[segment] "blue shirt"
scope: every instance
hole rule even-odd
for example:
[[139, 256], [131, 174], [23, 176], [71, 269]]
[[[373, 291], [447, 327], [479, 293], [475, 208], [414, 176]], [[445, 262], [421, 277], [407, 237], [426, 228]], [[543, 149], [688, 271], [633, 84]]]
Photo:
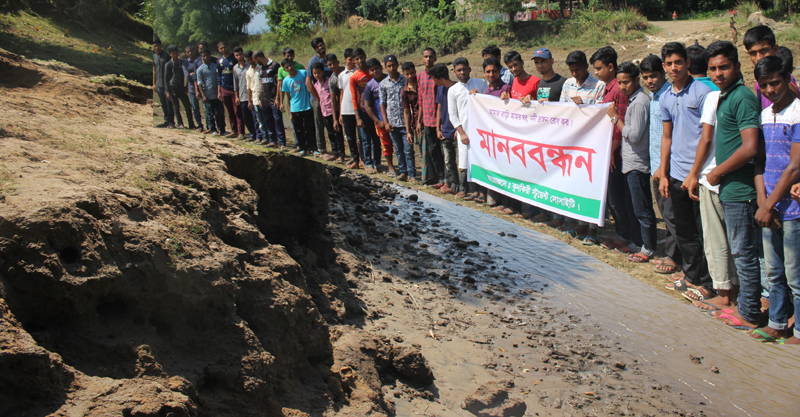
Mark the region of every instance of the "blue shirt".
[[[763, 178], [767, 195], [771, 195], [774, 189], [790, 162], [790, 154], [792, 146], [800, 143], [800, 100], [796, 99], [789, 106], [779, 113], [773, 113], [772, 105], [761, 112], [761, 126], [765, 143], [766, 158]], [[783, 221], [800, 219], [800, 205], [787, 192], [775, 206], [778, 219]]]
[[448, 88], [442, 86], [438, 87], [437, 86], [435, 103], [438, 105], [442, 104], [440, 113], [442, 121], [442, 125], [441, 130], [444, 137], [449, 139], [455, 137], [455, 129], [450, 121], [448, 109]]
[[677, 94], [673, 88], [669, 88], [660, 98], [661, 118], [662, 122], [672, 122], [672, 142], [670, 150], [670, 170], [669, 175], [677, 180], [684, 181], [693, 166], [699, 140], [702, 133], [702, 126], [700, 122], [701, 114], [706, 95], [711, 92], [710, 88], [701, 82], [696, 82], [690, 76], [688, 81]]
[[298, 70], [296, 75], [292, 77], [287, 76], [282, 83], [282, 91], [290, 93], [290, 102], [291, 112], [294, 113], [302, 112], [311, 109], [310, 98], [311, 96], [305, 84], [306, 74], [306, 70]]
[[661, 121], [661, 115], [660, 98], [666, 91], [672, 87], [670, 81], [666, 81], [656, 93], [648, 92], [651, 99], [650, 104], [650, 115], [651, 119], [650, 128], [650, 165], [651, 173], [655, 173], [660, 166], [661, 150], [661, 144], [663, 132], [663, 124]]
[[[373, 79], [368, 82], [364, 91], [362, 95], [362, 99], [366, 104], [371, 102], [373, 110], [380, 121], [383, 121], [382, 114], [380, 108], [381, 101], [380, 100], [380, 83]], [[383, 77], [387, 78], [388, 76]]]
[[515, 77], [513, 75], [507, 68], [501, 66], [500, 77], [501, 80], [505, 83], [511, 85]]
[[217, 65], [213, 60], [211, 64], [204, 64], [196, 71], [198, 85], [202, 90], [206, 99], [211, 100], [218, 99], [217, 93], [217, 89], [219, 82]]
[[238, 61], [232, 53], [229, 57], [225, 58], [219, 58], [217, 62], [219, 67], [217, 67], [220, 83], [220, 84], [224, 89], [232, 91], [234, 88], [233, 75], [233, 68], [238, 65]]

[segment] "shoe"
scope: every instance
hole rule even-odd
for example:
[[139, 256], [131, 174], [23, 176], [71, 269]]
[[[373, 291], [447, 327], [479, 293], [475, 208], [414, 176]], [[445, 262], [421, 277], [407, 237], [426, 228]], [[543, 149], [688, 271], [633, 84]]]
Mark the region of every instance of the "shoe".
[[203, 134], [211, 134], [212, 132], [216, 134], [216, 132], [212, 130], [204, 130], [200, 132]]
[[234, 132], [233, 132], [228, 135], [225, 137], [232, 138], [237, 138], [239, 137], [238, 133]]
[[167, 128], [170, 129], [174, 129], [176, 128], [175, 125], [168, 125]]
[[157, 128], [167, 128], [169, 127], [168, 123], [165, 122], [155, 126]]
[[184, 129], [186, 128], [182, 125], [179, 125], [175, 128], [183, 130]]
[[406, 174], [402, 174], [397, 177], [397, 179], [400, 181], [407, 181], [408, 179], [407, 175]]
[[307, 154], [306, 151], [300, 151], [298, 154], [298, 156], [304, 157], [308, 155]]
[[211, 134], [214, 136], [219, 136], [220, 134], [219, 132], [215, 131]]

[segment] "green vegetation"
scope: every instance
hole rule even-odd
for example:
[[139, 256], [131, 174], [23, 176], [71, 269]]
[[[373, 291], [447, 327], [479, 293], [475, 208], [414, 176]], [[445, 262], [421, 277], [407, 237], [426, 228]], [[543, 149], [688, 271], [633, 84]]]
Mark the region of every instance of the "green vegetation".
[[243, 34], [246, 26], [251, 21], [251, 16], [258, 2], [257, 0], [153, 0], [153, 27], [158, 37], [165, 41], [182, 45], [203, 40], [220, 40]]

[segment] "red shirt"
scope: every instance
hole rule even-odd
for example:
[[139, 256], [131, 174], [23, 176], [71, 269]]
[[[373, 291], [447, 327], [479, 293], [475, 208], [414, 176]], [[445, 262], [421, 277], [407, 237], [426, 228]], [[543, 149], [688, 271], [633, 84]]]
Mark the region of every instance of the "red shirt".
[[349, 82], [354, 109], [358, 110], [362, 110], [361, 102], [361, 98], [368, 82], [372, 80], [371, 75], [358, 69], [357, 69], [350, 78]]
[[420, 72], [417, 78], [418, 82], [418, 93], [422, 118], [423, 126], [428, 127], [436, 127], [436, 119], [435, 115], [436, 111], [436, 105], [435, 101], [436, 93], [436, 87], [432, 77], [429, 76], [426, 70]]
[[525, 81], [522, 81], [517, 78], [514, 78], [511, 89], [511, 98], [520, 99], [526, 96], [530, 95], [533, 101], [537, 98], [536, 93], [540, 80], [539, 78], [531, 74]]
[[[616, 78], [613, 78], [610, 82], [606, 84], [604, 91], [604, 97], [602, 103], [614, 102], [620, 120], [624, 121], [629, 101], [629, 98], [624, 96], [619, 89], [618, 83]], [[615, 126], [613, 129], [612, 140], [622, 141], [621, 131]], [[620, 149], [619, 147], [616, 153], [619, 153]]]

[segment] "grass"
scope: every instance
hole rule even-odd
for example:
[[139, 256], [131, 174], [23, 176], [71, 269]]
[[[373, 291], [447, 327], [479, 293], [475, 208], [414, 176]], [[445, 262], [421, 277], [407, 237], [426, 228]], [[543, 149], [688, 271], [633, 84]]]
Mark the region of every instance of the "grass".
[[0, 196], [4, 196], [11, 193], [16, 189], [14, 181], [12, 179], [14, 176], [12, 172], [8, 170], [4, 167], [0, 167]]
[[170, 236], [172, 237], [166, 239], [165, 244], [165, 248], [170, 257], [172, 261], [171, 266], [175, 267], [179, 261], [187, 255], [183, 248], [183, 241], [179, 239], [174, 236]]
[[95, 76], [114, 74], [146, 84], [152, 84], [152, 75], [151, 52], [149, 44], [141, 40], [134, 39], [124, 28], [104, 27], [95, 28], [92, 34], [80, 27], [58, 23], [56, 19], [39, 16], [26, 12], [0, 14], [0, 44], [8, 51], [36, 60], [61, 62]]

